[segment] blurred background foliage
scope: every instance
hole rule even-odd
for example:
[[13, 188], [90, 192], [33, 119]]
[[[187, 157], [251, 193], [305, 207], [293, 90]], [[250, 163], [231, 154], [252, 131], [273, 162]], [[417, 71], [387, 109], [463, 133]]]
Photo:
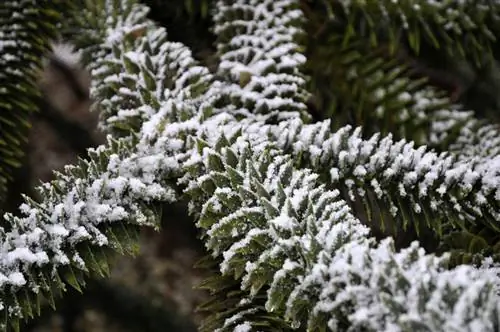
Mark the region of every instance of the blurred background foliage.
[[[500, 53], [500, 46], [494, 42], [488, 52], [457, 57], [452, 44], [445, 51], [437, 48], [432, 38], [422, 37], [417, 48], [413, 38], [396, 38], [387, 31], [381, 31], [374, 37], [361, 25], [353, 26], [351, 15], [346, 15], [334, 0], [300, 0], [307, 19], [306, 38], [302, 41], [308, 61], [304, 69], [310, 80], [309, 90], [312, 94], [308, 103], [309, 110], [314, 120], [332, 118], [332, 130], [346, 125], [363, 126], [365, 136], [380, 132], [422, 141], [429, 124], [425, 121], [410, 121], [401, 115], [401, 109], [410, 109], [417, 100], [393, 97], [405, 90], [417, 94], [427, 90], [436, 101], [425, 112], [461, 104], [464, 110], [473, 108], [478, 116], [492, 123], [499, 123], [500, 95], [500, 69], [496, 59]], [[136, 258], [116, 257], [110, 280], [93, 280], [84, 294], [72, 293], [64, 298], [57, 307], [65, 309], [55, 312], [48, 306], [40, 318], [25, 325], [23, 331], [194, 331], [208, 311], [206, 305], [197, 313], [195, 307], [207, 302], [208, 296], [194, 287], [211, 274], [210, 269], [196, 269], [192, 266], [205, 255], [193, 223], [182, 206], [169, 206], [164, 208], [162, 233], [146, 231], [141, 234], [141, 251]], [[84, 157], [86, 148], [100, 144], [104, 139], [96, 130], [96, 114], [89, 113], [88, 76], [83, 70], [48, 61], [41, 84], [44, 97], [40, 102], [40, 112], [31, 115], [32, 126], [24, 158], [9, 184], [5, 210], [16, 211], [22, 193], [35, 195], [32, 189], [40, 180], [51, 180], [51, 172]], [[167, 28], [170, 40], [182, 42], [191, 48], [196, 59], [214, 71], [218, 65], [210, 12], [217, 10], [214, 0], [143, 0], [151, 9], [150, 18]], [[397, 245], [402, 246], [418, 238], [428, 250], [458, 250], [457, 263], [474, 259], [474, 255], [488, 252], [499, 239], [491, 239], [479, 229], [452, 234], [440, 244], [429, 230], [412, 228], [400, 229], [371, 225], [375, 236], [396, 235]], [[377, 111], [392, 112], [394, 116], [381, 121]], [[379, 89], [390, 86], [397, 87], [385, 92], [385, 97], [377, 97]], [[364, 15], [358, 22], [371, 23]], [[220, 303], [233, 303], [230, 296]], [[358, 34], [351, 34], [349, 29], [358, 29]]]

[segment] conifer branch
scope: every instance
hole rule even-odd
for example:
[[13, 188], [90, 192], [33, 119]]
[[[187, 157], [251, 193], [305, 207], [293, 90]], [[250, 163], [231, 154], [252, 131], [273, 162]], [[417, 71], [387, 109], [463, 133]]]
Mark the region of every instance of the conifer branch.
[[315, 38], [318, 42], [311, 42], [307, 71], [315, 78], [310, 84], [316, 95], [323, 119], [331, 119], [334, 130], [350, 124], [363, 124], [363, 136], [369, 136], [378, 133], [385, 135], [391, 133], [398, 138], [404, 138], [415, 141], [419, 145], [431, 143], [435, 145], [449, 139], [450, 131], [434, 130], [436, 118], [442, 116], [441, 111], [449, 109], [457, 109], [444, 92], [432, 87], [426, 79], [412, 77], [415, 67], [409, 60], [385, 54], [383, 47], [369, 47], [365, 38], [359, 35], [351, 37], [347, 44], [343, 41], [344, 35], [333, 28], [328, 29]]
[[[438, 234], [442, 234], [444, 227], [469, 227], [477, 224], [485, 226], [497, 234], [499, 229], [498, 190], [500, 186], [495, 159], [487, 160], [481, 163], [461, 160], [455, 155], [430, 151], [424, 146], [416, 148], [412, 142], [395, 141], [389, 136], [382, 138], [377, 134], [368, 139], [362, 139], [360, 127], [354, 130], [347, 126], [331, 134], [329, 120], [313, 124], [303, 124], [301, 120], [284, 121], [277, 125], [268, 125], [257, 119], [248, 119], [240, 123], [243, 132], [253, 141], [264, 142], [268, 140], [275, 141], [283, 150], [296, 156], [300, 165], [311, 168], [322, 175], [322, 179], [331, 185], [343, 191], [345, 199], [355, 201], [360, 200], [364, 203], [370, 220], [374, 217], [370, 211], [379, 211], [381, 206], [389, 210], [392, 215], [381, 215], [381, 220], [395, 218], [401, 226], [422, 220]], [[226, 133], [233, 133], [234, 129], [227, 125]]]
[[[415, 243], [400, 252], [395, 252], [391, 238], [378, 243], [368, 238], [369, 230], [352, 215], [346, 202], [340, 199], [338, 190], [330, 191], [318, 181], [319, 176], [306, 169], [300, 170], [294, 169], [292, 159], [270, 143], [255, 144], [236, 136], [227, 138], [222, 135], [214, 148], [199, 146], [199, 168], [192, 168], [187, 193], [191, 196], [198, 218], [198, 226], [204, 230], [207, 248], [216, 256], [222, 258], [221, 272], [241, 280], [241, 289], [250, 291], [249, 301], [262, 287], [269, 286], [265, 309], [284, 318], [294, 327], [313, 331], [327, 327], [331, 330], [352, 330], [383, 331], [390, 328], [398, 330], [465, 331], [476, 328], [486, 331], [494, 331], [499, 328], [495, 323], [500, 307], [495, 291], [495, 273], [464, 266], [448, 271], [442, 269], [448, 258], [428, 255]], [[227, 319], [220, 330], [225, 331], [254, 324], [236, 313]]]
[[220, 0], [217, 3], [217, 12], [214, 17], [220, 60], [218, 74], [226, 84], [225, 88], [231, 111], [247, 116], [248, 112], [262, 114], [266, 114], [279, 111], [278, 118], [283, 119], [290, 117], [295, 117], [297, 111], [303, 118], [308, 118], [304, 102], [307, 98], [308, 94], [305, 89], [305, 78], [300, 70], [306, 60], [297, 42], [303, 35], [303, 30], [299, 27], [303, 20], [302, 14], [299, 8], [299, 1], [295, 0], [264, 1]]
[[[304, 167], [311, 167], [321, 175], [325, 181], [342, 190], [346, 200], [362, 203], [369, 222], [379, 218], [384, 228], [384, 220], [396, 219], [394, 224], [405, 228], [411, 224], [418, 230], [423, 226], [418, 223], [424, 223], [441, 237], [444, 228], [467, 227], [477, 224], [485, 226], [497, 234], [500, 230], [500, 212], [496, 190], [500, 183], [493, 163], [476, 167], [445, 153], [439, 154], [424, 147], [415, 148], [414, 143], [402, 141], [394, 142], [391, 136], [381, 138], [379, 134], [365, 140], [361, 137], [361, 129], [357, 128], [354, 133], [348, 125], [332, 134], [329, 121], [307, 125], [297, 115], [282, 119], [279, 114], [272, 118], [272, 111], [263, 116], [257, 107], [250, 109], [236, 101], [226, 108], [232, 114], [216, 125], [229, 136], [235, 131], [233, 122], [238, 122], [243, 132], [249, 139], [263, 142], [270, 140], [277, 142], [282, 149], [299, 157]], [[240, 40], [258, 40], [261, 30], [235, 29], [219, 38], [222, 60], [227, 55], [223, 52], [233, 44], [238, 45]], [[251, 88], [233, 84], [230, 90], [221, 82], [218, 93], [211, 89], [207, 94], [227, 96], [225, 100], [234, 101], [234, 95], [246, 95]], [[235, 22], [252, 17], [253, 10], [235, 3], [233, 9], [236, 13], [230, 18]], [[232, 58], [231, 68], [244, 68], [250, 63], [247, 49], [243, 48], [241, 58]], [[429, 136], [435, 143], [442, 142], [457, 128], [456, 120], [447, 132], [442, 132], [440, 137]], [[418, 104], [413, 109], [417, 114], [424, 101], [421, 94], [426, 90], [416, 90], [413, 100]], [[266, 73], [255, 72], [251, 77], [256, 80], [266, 80]], [[216, 21], [217, 25], [230, 26], [233, 23], [223, 23]], [[436, 117], [442, 115], [446, 110], [437, 111]], [[453, 119], [461, 117], [454, 116], [458, 111], [452, 110]], [[296, 8], [290, 5], [289, 11], [294, 12]], [[273, 125], [272, 121], [280, 121], [279, 125]], [[221, 34], [227, 30], [215, 29]], [[287, 13], [283, 10], [282, 16], [287, 17]], [[296, 45], [291, 49], [300, 49]], [[260, 44], [267, 45], [265, 40]], [[268, 9], [260, 9], [259, 13]], [[228, 51], [230, 57], [233, 51]]]
[[17, 1], [5, 0], [0, 5], [0, 65], [0, 115], [0, 201], [6, 197], [6, 184], [11, 178], [13, 169], [20, 166], [30, 125], [30, 115], [37, 110], [40, 93], [37, 84], [41, 70], [43, 57], [47, 54], [50, 48], [49, 42], [57, 36], [56, 26], [60, 22], [62, 15], [69, 13], [68, 6], [64, 1], [44, 1], [40, 4], [33, 0], [25, 0]]
[[[397, 253], [390, 239], [377, 243], [341, 197], [365, 202], [368, 212], [371, 204], [385, 204], [403, 225], [422, 215], [436, 233], [478, 224], [498, 233], [500, 217], [498, 165], [491, 157], [474, 163], [448, 153], [439, 154], [405, 141], [394, 142], [390, 136], [362, 139], [361, 130], [344, 127], [332, 133], [329, 120], [307, 125], [305, 78], [299, 69], [305, 61], [296, 38], [301, 34], [301, 14], [296, 0], [257, 0], [219, 1], [220, 12], [215, 17], [221, 64], [215, 76], [196, 64], [186, 46], [166, 41], [166, 32], [145, 19], [146, 9], [132, 0], [94, 0], [87, 4], [96, 18], [80, 30], [84, 57], [92, 71], [93, 95], [103, 114], [103, 126], [118, 138], [110, 138], [107, 145], [90, 151], [91, 159], [69, 168], [54, 181], [41, 187], [42, 202], [27, 200], [21, 217], [5, 216], [10, 226], [0, 232], [0, 297], [5, 318], [3, 328], [37, 312], [34, 298], [40, 295], [50, 298], [67, 283], [79, 289], [84, 272], [104, 273], [106, 258], [100, 249], [109, 248], [123, 252], [134, 252], [131, 230], [138, 226], [156, 226], [155, 202], [174, 202], [182, 189], [190, 198], [190, 210], [197, 216], [206, 246], [221, 263], [220, 280], [235, 276], [243, 291], [228, 297], [236, 307], [210, 326], [245, 331], [262, 323], [279, 324], [286, 322], [288, 328], [379, 331], [388, 329], [401, 330], [463, 331], [474, 329], [497, 331], [500, 302], [496, 293], [496, 269], [464, 266], [446, 271], [447, 256], [426, 255], [416, 243]], [[268, 29], [276, 39], [267, 40]]]
[[457, 154], [459, 158], [464, 161], [473, 160], [478, 160], [483, 163], [491, 162], [491, 160], [497, 158], [500, 154], [500, 129], [498, 124], [493, 124], [471, 118], [469, 118], [465, 124], [461, 126], [460, 131], [455, 141], [450, 142], [449, 149], [451, 152]]
[[396, 1], [388, 0], [377, 1], [373, 0], [364, 1], [356, 0], [324, 0], [331, 17], [346, 23], [346, 40], [354, 34], [359, 33], [368, 38], [373, 46], [383, 40], [388, 40], [394, 50], [401, 41], [407, 43], [414, 52], [418, 53], [424, 40], [430, 45], [437, 49], [441, 49], [451, 55], [471, 58], [478, 65], [482, 65], [484, 53], [492, 56], [492, 49], [500, 28], [500, 20], [497, 14], [500, 9], [498, 2], [486, 0], [468, 0], [464, 1], [458, 0], [445, 1], [409, 0]]
[[55, 180], [38, 188], [43, 201], [39, 203], [27, 198], [21, 208], [22, 216], [18, 217], [8, 214], [4, 217], [10, 227], [1, 229], [0, 299], [2, 311], [0, 324], [3, 330], [10, 324], [16, 328], [19, 318], [31, 317], [39, 312], [40, 298], [45, 297], [50, 301], [66, 287], [64, 282], [79, 290], [84, 281], [84, 275], [88, 273], [106, 275], [108, 259], [101, 249], [110, 248], [121, 253], [133, 254], [136, 250], [135, 226], [158, 226], [158, 209], [154, 203], [160, 201], [173, 201], [177, 195], [167, 180], [175, 170], [175, 158], [163, 155], [141, 154], [133, 140], [118, 140], [108, 139], [108, 146], [89, 150], [90, 161], [82, 160], [78, 166], [68, 166], [63, 173], [58, 173]]
[[[52, 182], [41, 186], [39, 189], [43, 202], [35, 202], [28, 198], [22, 208], [22, 217], [6, 214], [7, 227], [1, 231], [2, 263], [0, 269], [1, 328], [6, 329], [10, 326], [17, 330], [18, 319], [31, 317], [39, 311], [41, 298], [46, 297], [52, 304], [54, 296], [60, 295], [66, 283], [78, 289], [83, 285], [85, 274], [106, 274], [108, 258], [103, 250], [108, 247], [122, 253], [134, 253], [136, 244], [134, 234], [136, 226], [157, 226], [158, 210], [155, 204], [159, 201], [175, 201], [176, 193], [174, 183], [167, 182], [178, 170], [177, 158], [164, 152], [155, 150], [151, 143], [152, 137], [130, 135], [122, 140], [108, 139], [108, 145], [89, 150], [90, 161], [82, 161], [76, 166], [70, 166]], [[102, 44], [90, 46], [90, 50], [102, 47], [104, 55], [108, 49], [107, 39]], [[180, 91], [185, 87], [179, 78], [189, 79], [193, 76], [185, 75], [177, 78], [176, 85]], [[115, 63], [125, 68], [128, 60], [121, 57]], [[119, 35], [114, 29], [107, 29], [108, 37]], [[121, 15], [138, 15], [132, 11], [124, 13], [114, 10]], [[118, 96], [116, 106], [127, 101]], [[149, 105], [135, 103], [136, 107], [146, 107]], [[125, 97], [128, 92], [121, 88], [120, 92]], [[127, 25], [117, 27], [119, 33]], [[190, 55], [181, 52], [180, 58]], [[186, 95], [191, 92], [187, 83]], [[159, 36], [165, 31], [159, 30]], [[174, 146], [170, 151], [177, 151]]]

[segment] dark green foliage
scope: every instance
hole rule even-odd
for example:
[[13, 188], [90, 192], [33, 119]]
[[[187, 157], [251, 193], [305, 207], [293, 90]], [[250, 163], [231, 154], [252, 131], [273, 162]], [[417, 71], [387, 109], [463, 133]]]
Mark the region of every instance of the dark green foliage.
[[[321, 119], [332, 118], [334, 130], [346, 124], [364, 127], [364, 135], [368, 136], [376, 132], [391, 133], [398, 138], [412, 139], [419, 144], [435, 144], [429, 140], [433, 122], [443, 121], [443, 114], [436, 112], [444, 109], [463, 110], [455, 102], [461, 102], [467, 107], [473, 106], [479, 116], [498, 118], [490, 108], [497, 106], [496, 94], [488, 91], [498, 85], [495, 80], [498, 75], [495, 64], [489, 60], [492, 54], [484, 53], [481, 45], [488, 47], [494, 43], [495, 39], [475, 47], [467, 47], [467, 51], [483, 55], [481, 63], [482, 68], [477, 68], [469, 53], [463, 54], [454, 48], [462, 48], [460, 38], [450, 39], [445, 35], [457, 33], [450, 29], [445, 31], [441, 28], [435, 29], [441, 37], [436, 40], [419, 33], [419, 29], [431, 29], [427, 25], [439, 16], [436, 10], [432, 13], [424, 1], [400, 1], [396, 4], [389, 1], [354, 1], [344, 8], [340, 1], [327, 0], [323, 1], [303, 1], [304, 12], [307, 17], [307, 72], [311, 78], [309, 87], [315, 96], [311, 103]], [[488, 29], [498, 29], [498, 24], [491, 17], [483, 22], [482, 34], [475, 35], [470, 38], [489, 38]], [[460, 122], [448, 130], [446, 141], [439, 142], [439, 149], [447, 147], [464, 123]], [[408, 31], [390, 20], [399, 21], [403, 15], [416, 18]], [[409, 9], [410, 4], [428, 8], [419, 12]], [[387, 17], [381, 14], [381, 8], [387, 8]], [[468, 14], [475, 15], [483, 10], [479, 9]], [[462, 18], [457, 17], [458, 25], [462, 24]], [[406, 39], [413, 40], [410, 47]], [[398, 38], [388, 38], [389, 34]], [[431, 19], [423, 19], [430, 15]], [[489, 12], [483, 12], [487, 17]]]
[[[441, 271], [447, 259], [437, 259], [431, 255], [426, 256], [416, 243], [396, 253], [390, 238], [376, 244], [366, 237], [368, 229], [361, 226], [358, 219], [353, 218], [344, 200], [339, 199], [338, 192], [325, 190], [315, 174], [307, 170], [298, 170], [293, 167], [291, 159], [270, 144], [255, 151], [241, 140], [221, 136], [213, 149], [205, 148], [198, 169], [192, 168], [188, 193], [196, 207], [198, 224], [205, 234], [204, 240], [211, 253], [222, 260], [219, 266], [222, 275], [205, 282], [213, 289], [218, 289], [227, 296], [238, 296], [242, 302], [227, 302], [233, 305], [230, 310], [219, 309], [231, 317], [218, 324], [222, 331], [231, 331], [234, 324], [255, 324], [266, 320], [259, 317], [242, 318], [247, 312], [245, 307], [232, 309], [235, 303], [257, 300], [253, 308], [259, 311], [260, 296], [264, 294], [265, 308], [268, 313], [281, 317], [292, 327], [307, 331], [383, 331], [382, 326], [396, 326], [403, 331], [446, 331], [440, 324], [453, 325], [455, 320], [440, 314], [441, 310], [455, 312], [468, 305], [473, 311], [483, 305], [490, 309], [479, 309], [493, 331], [499, 327], [496, 320], [497, 306], [486, 303], [496, 303], [496, 296], [489, 285], [477, 293], [477, 302], [464, 302], [457, 277], [463, 270]], [[230, 282], [224, 277], [233, 277], [241, 282], [241, 288], [234, 293]], [[356, 315], [357, 309], [364, 313], [372, 310], [372, 305], [377, 307], [372, 316]], [[414, 303], [426, 303], [440, 301], [434, 306], [422, 305], [415, 309]], [[425, 319], [406, 318], [410, 310]], [[227, 300], [222, 297], [220, 301], [213, 301], [213, 312], [218, 310], [217, 304]], [[215, 313], [211, 318], [214, 323], [221, 319]], [[471, 323], [466, 319], [457, 326], [467, 326]], [[436, 281], [431, 275], [437, 277], [443, 272], [441, 281]], [[405, 273], [409, 268], [415, 273]], [[200, 142], [200, 147], [208, 144]]]
[[[427, 142], [433, 112], [443, 108], [451, 108], [451, 103], [445, 92], [434, 89], [428, 85], [426, 78], [412, 79], [408, 77], [412, 72], [411, 66], [400, 59], [392, 58], [381, 49], [370, 50], [363, 39], [351, 40], [347, 46], [342, 46], [341, 36], [330, 31], [321, 33], [317, 38], [311, 38], [309, 46], [310, 53], [307, 69], [312, 78], [310, 88], [316, 96], [313, 100], [316, 108], [322, 110], [321, 118], [332, 118], [333, 131], [348, 124], [355, 125], [363, 125], [364, 137], [379, 132], [384, 135], [391, 133], [398, 138], [410, 139], [420, 144]], [[431, 103], [422, 105], [417, 104], [420, 98], [429, 98]]]
[[497, 17], [500, 4], [490, 0], [464, 1], [459, 2], [416, 0], [402, 0], [398, 1], [386, 0], [355, 0], [351, 1], [323, 0], [331, 17], [338, 20], [338, 25], [344, 27], [345, 31], [343, 40], [347, 43], [350, 38], [357, 35], [362, 36], [374, 47], [385, 41], [392, 50], [396, 50], [402, 42], [408, 45], [414, 52], [419, 53], [422, 43], [426, 43], [447, 53], [462, 57], [469, 57], [478, 65], [484, 62], [484, 54], [492, 55], [492, 45], [500, 31], [500, 25]]
[[211, 332], [224, 325], [225, 320], [230, 318], [236, 313], [240, 313], [241, 317], [221, 331], [230, 331], [239, 324], [246, 321], [250, 321], [256, 324], [251, 326], [259, 331], [280, 332], [292, 332], [294, 329], [278, 315], [267, 312], [265, 308], [266, 296], [266, 289], [260, 290], [258, 295], [247, 301], [249, 296], [248, 291], [242, 291], [239, 281], [229, 276], [221, 276], [218, 268], [219, 262], [211, 256], [206, 256], [196, 264], [197, 268], [203, 269], [211, 272], [212, 276], [204, 280], [197, 288], [210, 292], [210, 300], [200, 305], [198, 311], [207, 314], [207, 317], [199, 327], [199, 332]]
[[40, 78], [43, 57], [49, 50], [51, 41], [57, 38], [57, 27], [63, 17], [69, 14], [69, 3], [63, 0], [47, 1], [24, 0], [20, 1], [11, 1], [7, 0], [0, 3], [0, 48], [3, 55], [0, 60], [0, 200], [5, 199], [7, 182], [11, 179], [13, 168], [19, 167], [27, 137], [27, 133], [30, 126], [30, 114], [37, 110], [40, 94], [37, 84]]
[[[497, 150], [497, 126], [485, 127], [483, 122], [470, 123], [471, 140], [463, 144], [455, 139], [463, 134], [463, 128], [473, 117], [453, 118], [464, 109], [454, 103], [461, 102], [476, 109], [478, 117], [484, 117], [487, 109], [495, 105], [495, 93], [488, 92], [494, 85], [494, 80], [480, 81], [485, 77], [494, 76], [496, 66], [491, 62], [499, 26], [496, 14], [498, 5], [491, 2], [465, 2], [461, 5], [438, 8], [441, 4], [430, 5], [425, 1], [350, 1], [348, 7], [335, 0], [317, 1], [303, 0], [302, 8], [308, 20], [306, 27], [307, 58], [306, 71], [310, 78], [309, 90], [315, 95], [310, 101], [310, 111], [316, 119], [330, 118], [334, 130], [346, 125], [363, 126], [362, 136], [367, 137], [375, 133], [393, 134], [396, 139], [405, 138], [443, 151], [450, 150], [458, 155], [473, 156], [475, 151], [467, 152], [462, 148], [467, 145], [490, 146], [489, 151], [483, 151], [485, 156], [494, 156]], [[478, 221], [481, 226], [468, 224], [463, 231], [452, 231], [464, 226], [463, 211], [454, 211], [453, 203], [436, 211], [428, 210], [431, 196], [421, 201], [413, 194], [403, 197], [378, 199], [370, 186], [371, 176], [361, 183], [352, 176], [355, 186], [362, 194], [352, 191], [355, 197], [351, 205], [361, 219], [367, 222], [378, 236], [393, 235], [404, 248], [411, 240], [419, 239], [425, 247], [434, 251], [441, 240], [439, 252], [452, 251], [451, 264], [478, 262], [486, 256], [497, 255], [498, 230], [489, 212], [485, 211], [488, 220]], [[455, 122], [438, 141], [432, 139], [435, 123], [451, 121]], [[466, 215], [473, 215], [474, 197], [460, 194], [460, 199], [469, 199]], [[392, 205], [398, 207], [400, 212], [396, 221], [387, 209]], [[454, 16], [457, 24], [451, 29], [444, 27], [443, 20], [450, 20]], [[416, 202], [422, 203], [424, 213], [415, 213], [413, 207]], [[397, 193], [398, 181], [394, 181], [387, 192]], [[487, 137], [492, 144], [486, 145], [480, 137]], [[405, 18], [408, 22], [409, 29], [402, 28]], [[349, 201], [349, 195], [346, 189], [342, 194]], [[382, 7], [387, 8], [387, 17], [381, 11]], [[414, 5], [420, 5], [420, 10], [415, 10]], [[490, 112], [490, 118], [499, 118]], [[189, 43], [191, 37], [182, 40]], [[441, 110], [453, 110], [448, 113]], [[303, 165], [309, 165], [309, 159]]]
[[500, 262], [500, 236], [496, 233], [485, 227], [475, 226], [477, 227], [472, 227], [468, 230], [455, 230], [448, 233], [442, 238], [439, 248], [437, 248], [437, 252], [443, 253], [446, 252], [451, 252], [450, 262], [450, 266], [454, 266], [462, 264], [472, 264], [480, 266], [486, 257], [490, 257], [494, 262]]

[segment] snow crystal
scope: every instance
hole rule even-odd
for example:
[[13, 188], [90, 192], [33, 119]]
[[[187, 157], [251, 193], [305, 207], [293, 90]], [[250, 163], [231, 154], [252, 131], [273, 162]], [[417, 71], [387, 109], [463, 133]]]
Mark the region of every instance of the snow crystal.
[[245, 322], [241, 324], [236, 325], [233, 331], [236, 332], [248, 332], [252, 330], [252, 327], [250, 323], [249, 322]]

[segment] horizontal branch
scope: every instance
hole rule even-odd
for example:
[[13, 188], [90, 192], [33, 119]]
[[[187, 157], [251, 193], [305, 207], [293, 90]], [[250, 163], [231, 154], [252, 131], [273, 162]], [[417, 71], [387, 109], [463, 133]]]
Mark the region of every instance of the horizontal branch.
[[[378, 243], [368, 237], [369, 229], [351, 214], [350, 209], [337, 190], [330, 191], [318, 181], [319, 175], [307, 169], [298, 170], [293, 167], [293, 160], [272, 143], [255, 144], [237, 134], [227, 138], [220, 136], [214, 148], [200, 141], [198, 145], [198, 155], [192, 157], [199, 163], [190, 163], [187, 191], [198, 220], [198, 226], [204, 231], [206, 247], [217, 257], [221, 257], [221, 274], [233, 276], [241, 282], [242, 290], [250, 290], [250, 299], [264, 287], [269, 287], [265, 307], [271, 313], [284, 317], [293, 327], [314, 330], [327, 326], [333, 331], [353, 330], [382, 331], [389, 330], [468, 331], [473, 328], [492, 332], [499, 328], [496, 319], [500, 309], [500, 302], [495, 291], [496, 277], [495, 271], [464, 266], [448, 271], [442, 268], [446, 264], [447, 256], [439, 258], [427, 254], [415, 243], [400, 252], [395, 252], [391, 238]], [[222, 330], [254, 326], [236, 311], [222, 326]]]

